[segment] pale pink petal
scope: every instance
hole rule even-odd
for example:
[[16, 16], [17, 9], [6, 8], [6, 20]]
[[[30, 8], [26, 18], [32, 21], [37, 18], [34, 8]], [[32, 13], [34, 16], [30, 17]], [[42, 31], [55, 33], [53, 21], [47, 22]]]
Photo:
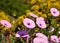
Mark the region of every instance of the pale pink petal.
[[15, 37], [20, 37], [20, 35], [18, 34], [16, 34]]
[[35, 25], [34, 21], [28, 18], [26, 18], [23, 20], [23, 24], [28, 28], [34, 28], [35, 26]]
[[57, 36], [56, 35], [52, 35], [51, 38], [52, 41], [58, 43], [59, 41]]
[[36, 36], [40, 38], [45, 38], [43, 39], [48, 40], [47, 36], [43, 35], [45, 34], [40, 33], [36, 33]]
[[48, 40], [46, 40], [43, 38], [36, 37], [33, 39], [33, 43], [48, 43]]
[[51, 8], [50, 11], [52, 15], [56, 17], [57, 16], [59, 16], [59, 11], [55, 8]]
[[11, 28], [11, 23], [9, 23], [9, 22], [5, 20], [1, 20], [0, 23], [4, 26], [9, 27], [7, 28]]

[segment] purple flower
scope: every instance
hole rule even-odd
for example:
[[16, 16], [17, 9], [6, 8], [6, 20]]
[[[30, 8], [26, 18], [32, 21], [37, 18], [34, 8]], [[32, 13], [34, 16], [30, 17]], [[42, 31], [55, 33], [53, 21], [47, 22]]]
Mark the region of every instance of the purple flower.
[[36, 37], [33, 39], [33, 43], [48, 43], [48, 40], [46, 40], [43, 38]]
[[41, 28], [46, 28], [46, 24], [45, 23], [44, 18], [40, 17], [42, 18], [36, 18], [36, 24]]
[[30, 17], [31, 16], [35, 18], [39, 17], [35, 15], [36, 14], [30, 13]]
[[28, 37], [29, 36], [27, 31], [25, 30], [21, 30], [17, 32], [15, 36], [18, 37]]
[[56, 43], [60, 42], [59, 41], [57, 36], [53, 35], [51, 37], [51, 41], [52, 41]]
[[34, 21], [28, 18], [26, 18], [23, 20], [23, 24], [28, 28], [34, 28], [35, 26], [35, 25]]
[[0, 23], [4, 26], [9, 27], [7, 28], [11, 28], [11, 23], [9, 23], [9, 22], [5, 20], [1, 20]]
[[59, 11], [55, 8], [51, 8], [50, 11], [52, 15], [56, 17], [57, 16], [59, 16]]

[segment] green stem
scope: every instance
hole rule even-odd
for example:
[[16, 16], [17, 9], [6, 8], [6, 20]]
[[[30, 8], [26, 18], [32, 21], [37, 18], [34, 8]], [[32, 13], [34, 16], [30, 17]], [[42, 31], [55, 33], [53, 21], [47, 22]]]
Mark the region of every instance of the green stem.
[[21, 38], [20, 38], [23, 43], [24, 43], [23, 39]]

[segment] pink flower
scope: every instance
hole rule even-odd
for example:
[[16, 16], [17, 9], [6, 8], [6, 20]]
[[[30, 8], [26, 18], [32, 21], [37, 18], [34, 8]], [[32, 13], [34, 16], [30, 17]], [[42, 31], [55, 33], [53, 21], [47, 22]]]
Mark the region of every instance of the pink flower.
[[44, 22], [43, 19], [41, 19], [37, 18], [36, 20], [36, 24], [41, 28], [46, 28], [45, 20]]
[[57, 36], [53, 35], [51, 37], [51, 41], [58, 43], [59, 41]]
[[35, 26], [35, 25], [34, 21], [28, 18], [26, 18], [23, 20], [23, 24], [28, 28], [34, 28]]
[[42, 38], [46, 40], [48, 40], [47, 36], [43, 35], [45, 34], [40, 33], [36, 33], [36, 36], [40, 38]]
[[55, 8], [51, 8], [50, 11], [52, 15], [56, 17], [57, 16], [59, 16], [59, 11]]
[[39, 17], [35, 15], [36, 14], [30, 13], [30, 17], [31, 16], [35, 18]]
[[36, 19], [36, 24], [41, 28], [46, 28], [46, 25], [43, 17], [39, 17], [37, 18]]
[[5, 20], [1, 20], [0, 22], [3, 26], [7, 26], [5, 27], [11, 28], [11, 24], [7, 21]]
[[42, 38], [37, 37], [33, 39], [33, 43], [48, 43], [48, 40], [46, 40], [43, 38]]

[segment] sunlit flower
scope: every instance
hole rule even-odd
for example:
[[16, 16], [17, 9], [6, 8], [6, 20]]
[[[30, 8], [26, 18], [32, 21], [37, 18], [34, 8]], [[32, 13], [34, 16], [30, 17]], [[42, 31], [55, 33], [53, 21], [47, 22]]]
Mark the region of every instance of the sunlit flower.
[[34, 28], [35, 26], [35, 25], [34, 21], [28, 18], [26, 18], [23, 20], [23, 24], [28, 28]]
[[38, 16], [32, 13], [30, 13], [30, 17], [31, 16], [35, 18], [38, 17]]
[[58, 43], [59, 41], [57, 36], [53, 35], [51, 37], [51, 41]]
[[9, 23], [9, 22], [5, 20], [1, 20], [0, 23], [4, 26], [9, 27], [7, 28], [11, 28], [11, 23]]
[[48, 40], [46, 40], [43, 38], [36, 37], [33, 39], [33, 43], [48, 43]]
[[19, 32], [18, 30], [15, 36], [18, 37], [28, 37], [29, 36], [27, 31], [25, 30], [20, 30]]
[[36, 18], [36, 24], [41, 28], [46, 28], [46, 24], [45, 23], [44, 18], [40, 17], [42, 18]]
[[52, 15], [56, 17], [57, 16], [59, 16], [59, 11], [55, 8], [51, 8], [50, 11]]

